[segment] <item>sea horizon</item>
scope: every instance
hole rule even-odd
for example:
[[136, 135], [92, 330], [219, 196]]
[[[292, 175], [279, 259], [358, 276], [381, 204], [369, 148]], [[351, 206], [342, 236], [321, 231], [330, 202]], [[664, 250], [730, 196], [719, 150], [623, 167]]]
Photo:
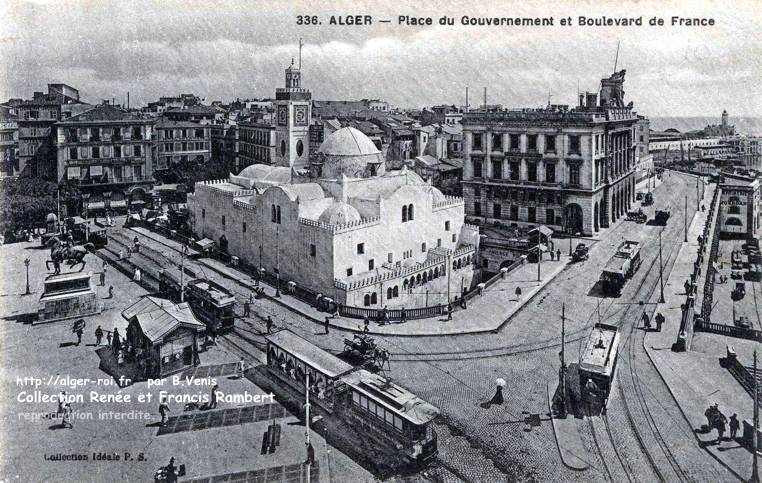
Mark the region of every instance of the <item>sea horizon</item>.
[[[720, 124], [721, 120], [720, 116], [656, 116], [648, 118], [651, 122], [650, 129], [656, 131], [663, 131], [670, 128], [673, 128], [683, 132], [694, 130], [699, 130], [710, 124]], [[736, 134], [755, 135], [762, 135], [762, 116], [730, 116], [728, 121], [730, 125], [734, 125], [736, 129]]]

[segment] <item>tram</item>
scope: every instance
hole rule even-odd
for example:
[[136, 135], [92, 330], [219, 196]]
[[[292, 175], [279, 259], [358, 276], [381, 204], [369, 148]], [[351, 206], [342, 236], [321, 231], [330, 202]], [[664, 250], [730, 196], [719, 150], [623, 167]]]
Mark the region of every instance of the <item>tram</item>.
[[404, 464], [425, 465], [438, 455], [437, 436], [432, 423], [439, 414], [437, 408], [379, 374], [374, 374], [362, 369], [357, 369], [290, 331], [283, 330], [267, 338], [267, 368], [280, 387], [288, 391], [286, 397], [304, 400], [305, 384], [309, 379], [310, 402], [325, 411], [325, 415], [343, 426], [348, 426], [353, 430], [346, 432], [348, 438], [357, 438], [351, 444], [356, 447], [372, 442], [374, 449], [379, 449], [391, 456], [390, 460]]
[[[185, 300], [190, 306], [195, 315], [206, 325], [208, 330], [214, 329], [218, 333], [233, 329], [235, 316], [234, 312], [235, 298], [232, 293], [220, 285], [207, 279], [186, 275], [185, 286]], [[180, 277], [176, 270], [165, 270], [160, 271], [159, 280], [159, 287], [161, 292], [172, 299], [179, 301], [181, 293]]]
[[616, 369], [618, 351], [620, 343], [620, 335], [617, 326], [600, 323], [596, 323], [588, 340], [579, 362], [579, 381], [583, 399], [589, 403], [599, 403], [605, 406], [615, 373]]
[[615, 253], [607, 263], [601, 275], [600, 279], [604, 293], [610, 295], [619, 296], [625, 284], [639, 268], [641, 263], [640, 251], [641, 245], [638, 241], [625, 240], [620, 245]]

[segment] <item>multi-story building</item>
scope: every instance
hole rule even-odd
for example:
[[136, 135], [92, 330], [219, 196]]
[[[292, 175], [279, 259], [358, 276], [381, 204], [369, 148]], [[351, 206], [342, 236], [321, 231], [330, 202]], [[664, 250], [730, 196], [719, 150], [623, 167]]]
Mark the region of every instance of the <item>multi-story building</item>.
[[748, 136], [733, 138], [730, 142], [734, 147], [736, 152], [743, 162], [743, 164], [746, 169], [753, 169], [758, 171], [762, 171], [762, 137], [749, 137]]
[[0, 177], [12, 176], [17, 175], [19, 171], [18, 160], [18, 125], [16, 115], [12, 113], [9, 107], [0, 106]]
[[53, 145], [52, 126], [62, 118], [62, 104], [79, 104], [79, 94], [77, 90], [64, 84], [48, 84], [48, 94], [40, 92], [34, 92], [32, 100], [25, 100], [16, 106], [18, 119], [19, 139], [18, 174], [51, 178], [56, 177], [56, 152]]
[[572, 109], [560, 105], [547, 108], [465, 113], [462, 121], [465, 140], [465, 156], [463, 188], [467, 216], [480, 222], [520, 226], [544, 224], [555, 230], [593, 235], [623, 216], [635, 197], [635, 179], [634, 175], [637, 115], [632, 111], [632, 104], [625, 105], [623, 86], [625, 72], [621, 71], [603, 80], [600, 95], [589, 93], [580, 96], [580, 105]]
[[211, 125], [185, 121], [172, 121], [161, 117], [155, 124], [155, 139], [157, 146], [156, 153], [157, 161], [154, 169], [165, 170], [178, 163], [192, 161], [199, 163], [207, 163], [211, 157]]
[[275, 126], [267, 123], [248, 120], [242, 121], [238, 124], [239, 137], [238, 144], [238, 161], [241, 168], [242, 169], [253, 164], [263, 164], [270, 165], [274, 163], [276, 145]]
[[212, 158], [224, 164], [230, 171], [237, 172], [242, 168], [238, 160], [238, 153], [239, 149], [238, 142], [238, 138], [239, 134], [237, 121], [230, 119], [225, 120], [211, 125], [211, 144]]
[[736, 238], [744, 239], [762, 236], [762, 195], [760, 191], [760, 180], [756, 178], [723, 172], [722, 175], [720, 205], [718, 214], [720, 227], [720, 236], [724, 238]]
[[93, 212], [111, 210], [116, 211], [125, 210], [131, 206], [139, 206], [145, 202], [154, 182], [153, 175], [152, 140], [154, 119], [141, 117], [116, 107], [104, 103], [82, 113], [61, 121], [55, 125], [55, 145], [57, 152], [57, 178], [59, 182], [69, 184], [78, 189], [82, 199], [63, 200], [69, 213]]

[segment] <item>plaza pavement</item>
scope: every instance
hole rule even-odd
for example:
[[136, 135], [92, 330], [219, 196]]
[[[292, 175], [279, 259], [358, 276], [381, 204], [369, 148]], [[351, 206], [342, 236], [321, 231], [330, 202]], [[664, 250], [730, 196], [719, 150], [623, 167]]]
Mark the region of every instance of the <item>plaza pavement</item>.
[[[24, 323], [23, 316], [36, 311], [44, 277], [48, 274], [44, 267], [49, 251], [36, 248], [39, 242], [0, 245], [2, 280], [0, 287], [0, 317], [4, 320], [0, 329], [0, 429], [0, 466], [3, 479], [22, 481], [152, 481], [154, 472], [175, 456], [177, 465], [186, 464], [188, 478], [261, 470], [278, 466], [300, 464], [305, 458], [304, 429], [289, 412], [276, 421], [281, 424], [281, 442], [274, 454], [260, 455], [262, 437], [271, 421], [262, 421], [159, 435], [158, 397], [161, 390], [177, 395], [208, 394], [210, 386], [189, 385], [183, 380], [176, 386], [166, 377], [163, 385], [150, 387], [143, 381], [120, 389], [99, 367], [100, 362], [93, 332], [99, 324], [106, 331], [118, 327], [123, 335], [128, 324], [121, 316], [121, 310], [145, 294], [144, 290], [111, 266], [107, 271], [105, 286], [98, 286], [98, 274], [102, 269], [101, 261], [91, 253], [86, 256], [86, 271], [93, 271], [93, 283], [104, 306], [103, 313], [85, 318], [87, 324], [81, 346], [76, 346], [70, 320], [38, 325]], [[343, 454], [328, 447], [322, 437], [314, 432], [312, 436], [322, 481], [372, 481], [372, 476]], [[22, 390], [32, 394], [36, 390], [52, 395], [64, 390], [70, 395], [82, 394], [85, 402], [71, 404], [75, 414], [72, 428], [59, 428], [60, 419], [43, 417], [55, 412], [57, 404], [49, 402], [21, 402], [16, 399]], [[231, 394], [265, 394], [248, 379], [220, 375], [216, 378], [221, 391]], [[235, 363], [239, 357], [219, 346], [200, 353], [201, 371], [207, 366]], [[101, 382], [75, 388], [47, 384], [55, 376], [88, 379]], [[90, 390], [106, 395], [131, 395], [132, 402], [90, 402]], [[47, 461], [45, 455], [89, 454], [91, 461]], [[45, 382], [38, 388], [19, 385], [18, 377], [37, 377]], [[25, 275], [23, 260], [26, 256], [30, 258], [30, 295], [24, 295]], [[100, 420], [100, 415], [111, 412], [136, 418], [147, 414], [147, 419]], [[120, 455], [120, 461], [92, 461], [92, 452]], [[182, 403], [170, 403], [170, 416], [189, 415], [200, 411], [184, 412]], [[219, 402], [218, 410], [254, 405]], [[151, 402], [136, 402], [139, 394], [152, 394]], [[114, 298], [106, 298], [109, 284], [114, 286]], [[125, 459], [124, 452], [130, 452], [133, 460]]]
[[[709, 212], [697, 212], [688, 230], [687, 243], [683, 242], [674, 265], [664, 285], [664, 303], [657, 305], [655, 312], [660, 312], [667, 318], [661, 332], [651, 331], [647, 333], [644, 342], [645, 349], [678, 404], [683, 415], [693, 429], [697, 444], [705, 449], [708, 457], [713, 457], [738, 477], [747, 480], [751, 469], [751, 453], [736, 442], [726, 441], [719, 445], [713, 443], [717, 436], [716, 431], [704, 432], [701, 427], [706, 424], [705, 411], [711, 404], [718, 403], [721, 411], [727, 416], [737, 412], [739, 421], [752, 417], [752, 399], [726, 369], [720, 367], [719, 358], [725, 355], [724, 350], [717, 350], [710, 353], [697, 352], [695, 346], [689, 352], [673, 352], [670, 347], [677, 340], [681, 318], [681, 305], [685, 300], [684, 281], [690, 278], [699, 248], [697, 238], [703, 231]], [[716, 336], [714, 348], [718, 349], [723, 344], [717, 339], [724, 339], [725, 344], [734, 345], [738, 339]], [[704, 203], [708, 204], [717, 185], [709, 185], [705, 191]], [[702, 287], [706, 271], [704, 267], [698, 285]], [[700, 297], [696, 302], [698, 310], [701, 303]], [[696, 333], [696, 339], [706, 334]]]

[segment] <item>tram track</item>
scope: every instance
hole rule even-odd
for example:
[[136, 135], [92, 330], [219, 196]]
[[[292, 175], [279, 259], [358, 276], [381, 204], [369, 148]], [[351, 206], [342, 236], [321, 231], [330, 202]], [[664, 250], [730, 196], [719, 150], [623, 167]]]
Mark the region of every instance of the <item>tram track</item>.
[[[646, 425], [675, 475], [679, 481], [691, 481], [680, 466], [661, 433], [652, 413], [648, 407], [642, 384], [642, 379], [635, 364], [636, 344], [638, 340], [642, 343], [643, 339], [636, 336], [639, 318], [637, 313], [640, 309], [640, 305], [629, 305], [620, 318], [620, 328], [629, 320], [633, 321], [628, 331], [626, 351], [621, 351], [619, 357], [629, 368], [624, 378], [619, 378], [618, 391], [626, 418], [640, 449], [654, 473], [662, 481], [674, 481], [674, 478], [667, 478], [652, 454], [641, 432], [642, 425], [636, 421], [637, 418], [633, 410], [632, 401], [627, 399], [634, 395], [637, 408], [642, 412]], [[667, 256], [667, 265], [671, 267], [679, 252], [674, 250], [680, 244], [670, 244]], [[644, 301], [650, 300], [657, 287], [656, 282], [640, 299]], [[636, 288], [635, 294], [640, 294], [648, 280], [647, 272]], [[649, 273], [658, 260], [658, 254], [647, 268]], [[608, 431], [612, 444], [616, 447], [612, 433]], [[654, 377], [659, 381], [657, 373]]]

